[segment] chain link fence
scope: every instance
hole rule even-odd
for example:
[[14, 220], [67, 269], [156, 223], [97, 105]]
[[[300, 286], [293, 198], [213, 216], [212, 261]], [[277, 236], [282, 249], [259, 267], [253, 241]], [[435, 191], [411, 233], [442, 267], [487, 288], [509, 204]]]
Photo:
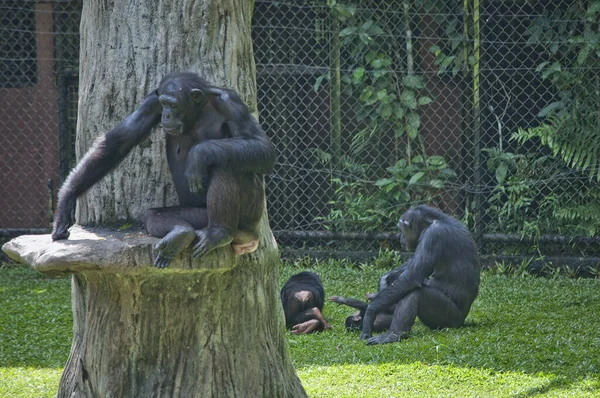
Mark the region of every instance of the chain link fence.
[[[482, 253], [499, 260], [513, 256], [541, 257], [597, 265], [600, 246], [600, 1], [467, 0], [321, 1], [255, 1], [253, 32], [261, 122], [279, 149], [275, 173], [268, 177], [269, 216], [274, 233], [285, 249], [295, 253], [352, 256], [388, 248], [401, 250], [395, 225], [403, 211], [417, 204], [431, 204], [462, 220], [472, 231]], [[49, 227], [55, 190], [74, 163], [74, 136], [77, 105], [78, 29], [82, 1], [8, 1], [0, 2], [0, 100], [4, 116], [0, 122], [0, 184], [0, 232], [5, 236]]]
[[276, 143], [279, 155], [277, 168], [268, 185], [271, 223], [280, 242], [297, 253], [353, 254], [387, 248], [400, 249], [395, 225], [406, 208], [423, 203], [436, 206], [464, 221], [473, 233], [483, 253], [510, 259], [514, 256], [577, 258], [587, 256], [591, 264], [597, 264], [600, 227], [600, 150], [599, 5], [597, 1], [375, 1], [256, 1], [253, 28], [261, 121]]
[[25, 233], [42, 233], [48, 231], [51, 223], [56, 189], [74, 163], [73, 139], [76, 125], [79, 35], [79, 25], [82, 1], [47, 1], [3, 0], [0, 4], [0, 107], [2, 114], [0, 122], [0, 184], [2, 188], [0, 196], [0, 244], [14, 236]]

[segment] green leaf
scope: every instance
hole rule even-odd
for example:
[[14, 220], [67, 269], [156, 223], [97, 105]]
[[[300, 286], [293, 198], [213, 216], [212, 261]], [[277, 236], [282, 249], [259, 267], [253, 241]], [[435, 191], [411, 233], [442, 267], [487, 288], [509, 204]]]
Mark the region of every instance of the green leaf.
[[547, 61], [541, 63], [536, 67], [535, 71], [539, 73], [540, 72], [543, 70], [548, 63]]
[[314, 91], [317, 93], [324, 79], [328, 77], [326, 74], [324, 75], [322, 75], [317, 78], [314, 85]]
[[382, 109], [381, 114], [382, 117], [386, 119], [387, 119], [391, 116], [392, 112], [392, 106], [388, 104], [385, 104]]
[[589, 7], [587, 11], [587, 16], [589, 17], [593, 17], [596, 12], [600, 11], [600, 1], [594, 1]]
[[388, 178], [384, 178], [376, 181], [375, 184], [376, 186], [380, 187], [395, 183], [395, 180]]
[[579, 65], [583, 65], [587, 60], [589, 54], [592, 49], [592, 46], [588, 44], [589, 45], [584, 46], [577, 56], [577, 62]]
[[408, 125], [413, 128], [418, 129], [419, 129], [420, 125], [420, 118], [419, 114], [415, 113], [416, 112], [412, 112], [408, 114], [407, 121]]
[[409, 181], [408, 186], [413, 185], [417, 183], [425, 174], [425, 172], [419, 172], [415, 174], [414, 174]]
[[444, 182], [441, 180], [437, 179], [433, 179], [429, 181], [429, 185], [434, 188], [439, 189], [443, 188], [444, 186]]
[[348, 36], [357, 32], [359, 28], [355, 27], [347, 27], [339, 32], [339, 36], [342, 37]]
[[424, 88], [423, 79], [422, 77], [413, 75], [407, 75], [409, 76], [404, 76], [402, 79], [402, 83], [406, 88], [413, 89], [420, 89]]
[[418, 105], [420, 106], [429, 104], [434, 101], [433, 100], [432, 98], [425, 96], [423, 97], [419, 97], [418, 101]]
[[553, 64], [543, 70], [542, 74], [542, 78], [544, 79], [548, 78], [551, 74], [556, 73], [561, 71], [561, 66], [559, 62], [554, 62]]
[[406, 131], [408, 136], [411, 140], [415, 140], [417, 138], [419, 129], [413, 127], [409, 125], [406, 125]]
[[393, 110], [395, 117], [399, 120], [400, 120], [404, 117], [405, 113], [405, 109], [399, 106], [394, 106], [394, 110]]
[[446, 167], [446, 163], [445, 159], [442, 156], [436, 155], [428, 157], [428, 161], [429, 165], [436, 167]]
[[495, 176], [498, 183], [499, 184], [503, 184], [504, 181], [506, 177], [508, 171], [508, 167], [505, 163], [501, 163], [495, 171]]
[[538, 113], [538, 117], [544, 117], [548, 116], [551, 112], [555, 110], [561, 109], [565, 106], [564, 105], [561, 101], [557, 101], [550, 104], [545, 107]]
[[357, 83], [361, 81], [364, 77], [365, 69], [361, 67], [356, 69], [355, 69], [353, 73], [353, 81]]
[[408, 90], [404, 90], [401, 94], [401, 95], [400, 99], [403, 105], [412, 110], [416, 109], [418, 105], [415, 93], [412, 91]]

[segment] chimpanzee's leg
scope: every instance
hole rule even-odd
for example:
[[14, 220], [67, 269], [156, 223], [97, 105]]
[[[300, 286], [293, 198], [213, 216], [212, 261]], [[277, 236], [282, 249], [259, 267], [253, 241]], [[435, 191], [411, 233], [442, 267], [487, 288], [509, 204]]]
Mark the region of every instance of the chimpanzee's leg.
[[206, 228], [196, 231], [198, 242], [194, 245], [192, 253], [193, 257], [199, 257], [219, 247], [229, 245], [233, 240], [234, 236], [237, 231], [240, 209], [240, 192], [238, 180], [234, 175], [235, 174], [216, 169], [211, 174], [207, 194], [208, 224]]
[[417, 315], [419, 303], [419, 298], [421, 289], [414, 289], [402, 298], [400, 300], [396, 306], [388, 332], [372, 337], [367, 340], [367, 345], [391, 343], [395, 342], [402, 338], [406, 337], [410, 331], [415, 321]]
[[195, 230], [203, 228], [208, 224], [208, 217], [206, 209], [197, 208], [170, 207], [172, 208], [156, 208], [150, 209], [143, 215], [143, 221], [149, 234], [153, 236], [161, 238], [154, 247], [157, 252], [154, 263], [158, 268], [165, 268], [175, 256], [190, 245], [195, 238]]
[[211, 173], [207, 196], [208, 226], [202, 230], [196, 231], [198, 241], [194, 246], [192, 253], [194, 257], [199, 257], [217, 248], [231, 244], [236, 255], [252, 252], [258, 247], [258, 235], [257, 228], [264, 208], [264, 192], [262, 184], [262, 176], [256, 176], [249, 174], [234, 173], [224, 170], [216, 169]]
[[399, 301], [394, 312], [393, 318], [388, 333], [383, 334], [370, 338], [366, 343], [370, 345], [377, 344], [391, 343], [407, 337], [414, 323], [417, 316], [427, 326], [431, 328], [456, 327], [460, 326], [464, 320], [464, 318], [458, 308], [451, 299], [442, 292], [430, 286], [424, 284], [421, 288], [413, 290]]
[[[326, 321], [324, 317], [318, 307], [312, 307], [296, 315], [293, 321], [292, 333], [298, 334], [302, 334], [309, 333], [315, 330], [331, 329], [331, 327]], [[311, 321], [317, 321], [316, 323]]]
[[458, 327], [462, 325], [466, 315], [463, 315], [456, 304], [446, 295], [441, 291], [429, 286], [424, 285], [419, 303], [418, 316], [421, 321], [427, 326], [433, 329], [448, 328]]

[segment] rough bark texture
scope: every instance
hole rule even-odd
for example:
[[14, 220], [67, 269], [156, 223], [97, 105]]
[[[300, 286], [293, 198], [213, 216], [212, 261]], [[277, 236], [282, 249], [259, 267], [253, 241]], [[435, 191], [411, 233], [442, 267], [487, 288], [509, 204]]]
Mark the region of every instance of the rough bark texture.
[[191, 261], [189, 253], [182, 253], [165, 271], [152, 268], [152, 247], [156, 240], [140, 232], [119, 232], [86, 227], [73, 227], [71, 240], [52, 242], [49, 235], [21, 236], [5, 244], [2, 249], [14, 260], [29, 264], [47, 275], [58, 276], [73, 273], [72, 292], [74, 319], [74, 337], [70, 356], [61, 379], [58, 397], [291, 397], [306, 396], [291, 365], [285, 336], [282, 307], [279, 303], [277, 280], [278, 257], [276, 243], [265, 234], [261, 241], [261, 250], [243, 257], [236, 257], [231, 250], [221, 250], [200, 261]]
[[[306, 396], [289, 359], [277, 282], [279, 257], [265, 213], [261, 227], [260, 249], [250, 255], [235, 257], [230, 247], [214, 251], [200, 261], [191, 260], [189, 251], [183, 252], [165, 271], [152, 267], [154, 239], [140, 233], [105, 232], [73, 227], [69, 241], [52, 242], [49, 235], [19, 237], [2, 247], [13, 259], [30, 264], [48, 275], [73, 274], [72, 293], [74, 320], [74, 337], [70, 355], [60, 383], [59, 397], [291, 397]], [[214, 83], [236, 89], [252, 110], [256, 110], [255, 72], [250, 31], [252, 2], [240, 0], [163, 0], [155, 1], [96, 0], [84, 2], [81, 30], [81, 57], [77, 143], [79, 155], [85, 153], [99, 135], [104, 134], [134, 110], [165, 74], [177, 70], [193, 70]], [[80, 224], [112, 224], [138, 217], [147, 207], [173, 205], [175, 197], [166, 164], [163, 133], [156, 130], [148, 140], [133, 151], [118, 168], [93, 187], [78, 203], [77, 218]]]

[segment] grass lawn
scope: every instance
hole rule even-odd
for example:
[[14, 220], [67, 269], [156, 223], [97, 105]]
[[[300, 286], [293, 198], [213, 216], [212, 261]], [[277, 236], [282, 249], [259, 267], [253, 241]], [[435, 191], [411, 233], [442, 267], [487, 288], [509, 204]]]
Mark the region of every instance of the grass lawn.
[[[358, 339], [359, 333], [345, 331], [343, 321], [353, 309], [326, 303], [325, 315], [334, 326], [333, 331], [305, 336], [288, 336], [293, 362], [310, 397], [600, 397], [600, 279], [508, 277], [487, 272], [483, 275], [480, 292], [464, 328], [431, 332], [418, 321], [409, 339], [395, 344], [369, 347]], [[20, 268], [0, 268], [0, 398], [54, 397], [63, 365], [69, 355], [71, 337], [70, 280], [47, 280], [34, 271]], [[281, 269], [281, 284], [293, 273], [308, 269], [318, 272], [324, 282], [326, 294], [362, 298], [365, 292], [375, 290], [377, 280], [384, 270], [373, 267], [347, 267], [336, 262], [308, 267], [288, 264]]]

